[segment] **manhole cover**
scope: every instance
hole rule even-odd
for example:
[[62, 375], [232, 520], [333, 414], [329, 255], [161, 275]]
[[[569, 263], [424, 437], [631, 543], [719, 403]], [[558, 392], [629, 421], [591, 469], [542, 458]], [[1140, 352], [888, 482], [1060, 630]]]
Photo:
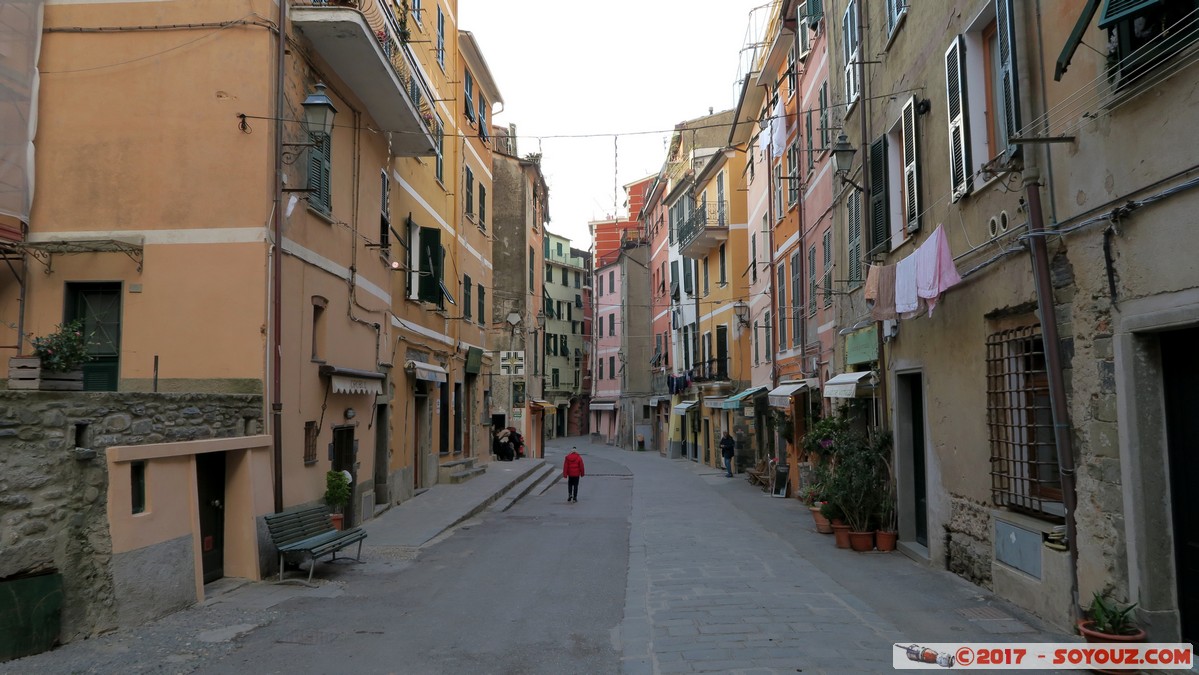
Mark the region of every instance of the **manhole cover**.
[[340, 636], [336, 633], [325, 631], [301, 631], [289, 636], [276, 640], [277, 643], [308, 645], [313, 645], [328, 644], [334, 642]]

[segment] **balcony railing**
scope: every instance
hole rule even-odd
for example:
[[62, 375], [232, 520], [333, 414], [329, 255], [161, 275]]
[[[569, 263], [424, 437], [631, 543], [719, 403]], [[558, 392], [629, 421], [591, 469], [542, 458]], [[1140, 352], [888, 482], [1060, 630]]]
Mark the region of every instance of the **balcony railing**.
[[684, 222], [680, 223], [678, 231], [680, 250], [684, 255], [695, 258], [701, 256], [728, 238], [728, 203], [723, 200], [695, 209]]
[[336, 73], [364, 103], [371, 116], [384, 131], [393, 132], [390, 144], [392, 156], [429, 156], [435, 154], [438, 124], [432, 103], [435, 99], [423, 77], [408, 44], [409, 33], [397, 18], [386, 0], [292, 0], [291, 22], [299, 29]]
[[729, 371], [730, 359], [727, 357], [723, 359], [715, 358], [697, 362], [691, 369], [689, 373], [693, 381], [700, 382], [725, 380], [729, 379]]

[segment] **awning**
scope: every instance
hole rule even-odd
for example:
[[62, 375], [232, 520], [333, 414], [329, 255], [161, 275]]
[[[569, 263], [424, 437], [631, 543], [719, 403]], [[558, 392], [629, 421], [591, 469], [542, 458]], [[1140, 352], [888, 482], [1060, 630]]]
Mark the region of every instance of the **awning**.
[[823, 391], [826, 398], [853, 398], [857, 396], [858, 387], [862, 385], [861, 381], [871, 375], [871, 371], [862, 371], [838, 374], [824, 383]]
[[751, 399], [766, 390], [766, 386], [750, 387], [723, 401], [723, 409], [740, 409], [744, 403], [751, 402]]
[[530, 399], [530, 407], [534, 409], [540, 409], [552, 413], [556, 412], [557, 410], [556, 406], [548, 401], [536, 399]]
[[443, 368], [436, 365], [411, 360], [406, 362], [405, 366], [405, 370], [412, 374], [416, 379], [434, 382], [447, 382], [448, 376], [448, 372]]
[[590, 402], [589, 407], [591, 411], [610, 411], [615, 410], [615, 401], [610, 401], [594, 400]]
[[704, 407], [712, 409], [722, 409], [723, 405], [726, 400], [726, 397], [704, 397]]
[[676, 405], [672, 409], [672, 413], [675, 415], [686, 415], [691, 409], [697, 405], [698, 401], [694, 400], [689, 401], [684, 401]]
[[783, 384], [769, 392], [769, 403], [770, 407], [787, 408], [791, 408], [791, 398], [794, 394], [802, 392], [806, 390], [815, 388], [816, 380], [811, 379], [802, 381]]
[[319, 370], [320, 375], [330, 377], [331, 393], [346, 394], [364, 394], [383, 395], [383, 381], [385, 377], [384, 373], [326, 365], [322, 365]]

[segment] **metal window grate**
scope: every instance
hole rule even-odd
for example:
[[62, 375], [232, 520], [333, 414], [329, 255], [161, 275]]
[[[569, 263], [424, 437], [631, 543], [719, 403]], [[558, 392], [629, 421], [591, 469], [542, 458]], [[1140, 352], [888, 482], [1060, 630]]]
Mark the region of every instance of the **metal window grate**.
[[993, 333], [987, 340], [987, 406], [991, 459], [992, 495], [996, 504], [1042, 516], [1059, 517], [1064, 515], [1045, 360], [1040, 325], [1033, 325]]
[[316, 463], [317, 459], [317, 441], [319, 430], [316, 421], [306, 421], [304, 429], [304, 462], [306, 465]]

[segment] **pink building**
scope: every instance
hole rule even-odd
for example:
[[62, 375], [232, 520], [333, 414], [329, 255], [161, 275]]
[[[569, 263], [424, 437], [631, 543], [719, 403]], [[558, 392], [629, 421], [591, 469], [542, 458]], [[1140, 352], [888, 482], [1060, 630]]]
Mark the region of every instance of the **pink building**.
[[[597, 268], [593, 280], [594, 304], [594, 330], [593, 390], [590, 408], [592, 416], [591, 431], [609, 443], [614, 443], [617, 435], [617, 416], [621, 391], [619, 376], [622, 320], [620, 299], [623, 289], [619, 261], [615, 259]], [[619, 258], [618, 250], [609, 256]]]

